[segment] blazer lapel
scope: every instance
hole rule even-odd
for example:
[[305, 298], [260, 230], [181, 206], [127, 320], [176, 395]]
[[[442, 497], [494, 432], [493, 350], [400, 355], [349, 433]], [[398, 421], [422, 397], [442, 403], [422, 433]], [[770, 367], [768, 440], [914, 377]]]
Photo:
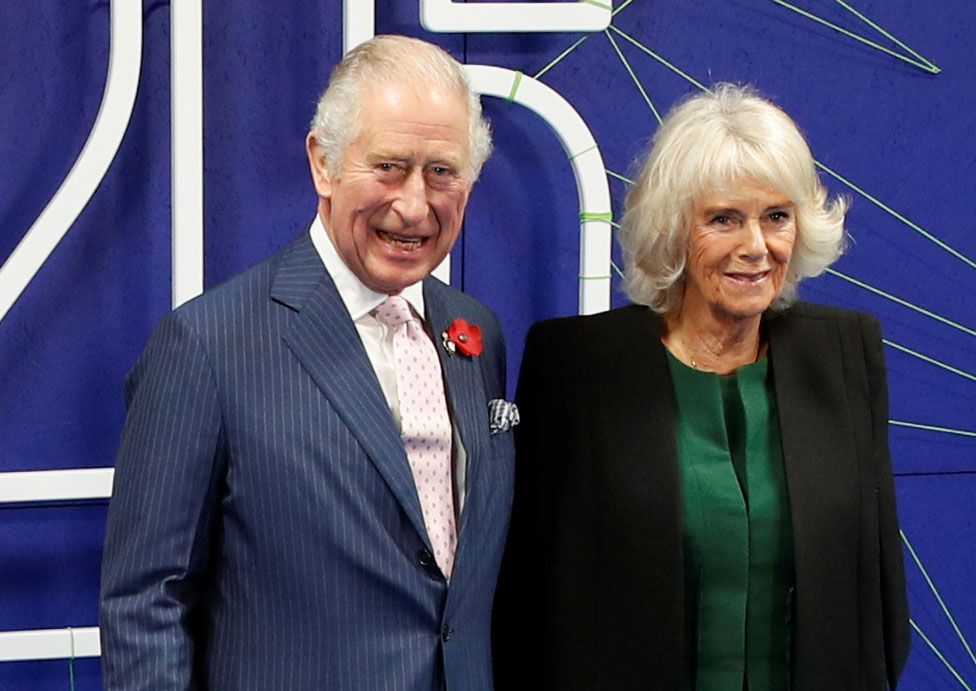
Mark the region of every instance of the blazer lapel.
[[845, 381], [843, 337], [832, 321], [795, 317], [788, 313], [771, 315], [767, 323], [792, 522], [797, 599], [796, 610], [795, 671], [826, 664], [831, 659], [843, 659], [849, 643], [856, 641], [855, 618], [843, 622], [833, 619], [836, 612], [857, 612], [857, 540], [859, 504], [856, 451], [849, 441], [854, 438]]
[[327, 273], [306, 232], [284, 252], [272, 284], [271, 298], [297, 311], [282, 337], [358, 441], [402, 506], [417, 531], [426, 542], [427, 535], [415, 486], [403, 446], [383, 393], [354, 324], [331, 278]]
[[424, 292], [426, 320], [439, 355], [445, 380], [447, 401], [464, 446], [466, 457], [466, 500], [458, 528], [460, 545], [473, 501], [480, 501], [482, 493], [478, 492], [478, 477], [486, 456], [485, 448], [489, 437], [486, 393], [479, 363], [476, 358], [459, 354], [450, 354], [441, 344], [441, 335], [455, 319], [469, 316], [462, 312], [462, 306], [443, 285], [434, 279], [428, 278], [424, 283]]

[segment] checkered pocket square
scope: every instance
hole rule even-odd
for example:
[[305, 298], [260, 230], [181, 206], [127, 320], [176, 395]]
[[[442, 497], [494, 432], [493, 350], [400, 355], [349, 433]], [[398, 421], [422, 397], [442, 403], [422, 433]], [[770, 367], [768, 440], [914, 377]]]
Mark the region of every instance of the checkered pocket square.
[[520, 420], [518, 409], [514, 403], [501, 399], [494, 399], [488, 402], [490, 431], [492, 435], [509, 430], [513, 427], [519, 424]]

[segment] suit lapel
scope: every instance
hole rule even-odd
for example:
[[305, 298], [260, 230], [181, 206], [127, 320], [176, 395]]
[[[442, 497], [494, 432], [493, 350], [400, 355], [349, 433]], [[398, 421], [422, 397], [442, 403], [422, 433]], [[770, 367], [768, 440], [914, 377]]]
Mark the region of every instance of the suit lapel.
[[438, 351], [444, 375], [448, 405], [459, 431], [466, 455], [466, 501], [459, 525], [459, 544], [463, 544], [463, 537], [472, 502], [481, 501], [483, 493], [478, 492], [478, 480], [482, 465], [485, 461], [485, 446], [488, 441], [488, 425], [487, 402], [480, 364], [475, 357], [449, 353], [442, 345], [442, 334], [456, 318], [469, 318], [462, 310], [462, 306], [444, 286], [435, 279], [428, 278], [424, 282], [424, 295], [427, 324]]
[[357, 331], [344, 304], [313, 246], [306, 232], [283, 254], [272, 284], [271, 298], [297, 311], [282, 338], [324, 394], [362, 447], [401, 504], [418, 533], [428, 540], [413, 479], [402, 443], [380, 386]]

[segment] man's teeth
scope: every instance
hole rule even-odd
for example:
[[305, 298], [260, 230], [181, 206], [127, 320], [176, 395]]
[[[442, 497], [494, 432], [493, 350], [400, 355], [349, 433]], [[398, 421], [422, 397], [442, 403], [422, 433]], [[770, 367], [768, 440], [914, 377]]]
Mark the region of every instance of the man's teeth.
[[423, 238], [415, 238], [398, 236], [384, 231], [378, 231], [378, 234], [382, 240], [396, 247], [404, 249], [414, 249], [420, 246], [423, 242]]

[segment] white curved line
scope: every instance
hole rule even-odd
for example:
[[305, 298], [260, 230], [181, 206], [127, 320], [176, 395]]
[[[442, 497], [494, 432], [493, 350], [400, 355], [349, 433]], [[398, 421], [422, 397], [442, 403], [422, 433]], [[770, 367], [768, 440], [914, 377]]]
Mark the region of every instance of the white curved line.
[[102, 180], [117, 152], [130, 119], [136, 95], [141, 62], [142, 36], [142, 0], [112, 0], [111, 5], [111, 26], [109, 64], [103, 99], [92, 130], [78, 158], [59, 189], [0, 269], [0, 321], [4, 317], [81, 213]]
[[358, 45], [372, 38], [375, 34], [375, 0], [343, 0], [343, 56]]
[[612, 15], [612, 0], [605, 0], [599, 5], [586, 2], [533, 2], [481, 3], [463, 4], [454, 0], [420, 0], [420, 20], [427, 31], [464, 33], [481, 32], [572, 32], [583, 31], [592, 32], [603, 31], [609, 26]]
[[172, 281], [172, 304], [174, 308], [203, 292], [204, 279], [203, 116], [202, 0], [172, 0], [170, 4], [171, 52], [171, 144], [172, 166], [171, 173]]
[[99, 630], [96, 626], [71, 629], [65, 628], [57, 629], [0, 631], [0, 662], [6, 662], [94, 657], [100, 656]]
[[69, 501], [95, 499], [107, 499], [111, 497], [114, 475], [114, 468], [82, 468], [53, 470], [0, 472], [0, 504], [11, 503]]
[[[576, 179], [581, 213], [607, 213], [611, 211], [611, 198], [603, 161], [597, 143], [585, 122], [573, 106], [556, 91], [535, 79], [506, 68], [483, 65], [465, 65], [473, 88], [481, 94], [507, 99], [529, 108], [545, 120], [561, 143], [569, 159]], [[581, 221], [580, 256], [579, 314], [590, 314], [607, 310], [610, 306], [612, 233], [609, 222], [601, 220]]]

